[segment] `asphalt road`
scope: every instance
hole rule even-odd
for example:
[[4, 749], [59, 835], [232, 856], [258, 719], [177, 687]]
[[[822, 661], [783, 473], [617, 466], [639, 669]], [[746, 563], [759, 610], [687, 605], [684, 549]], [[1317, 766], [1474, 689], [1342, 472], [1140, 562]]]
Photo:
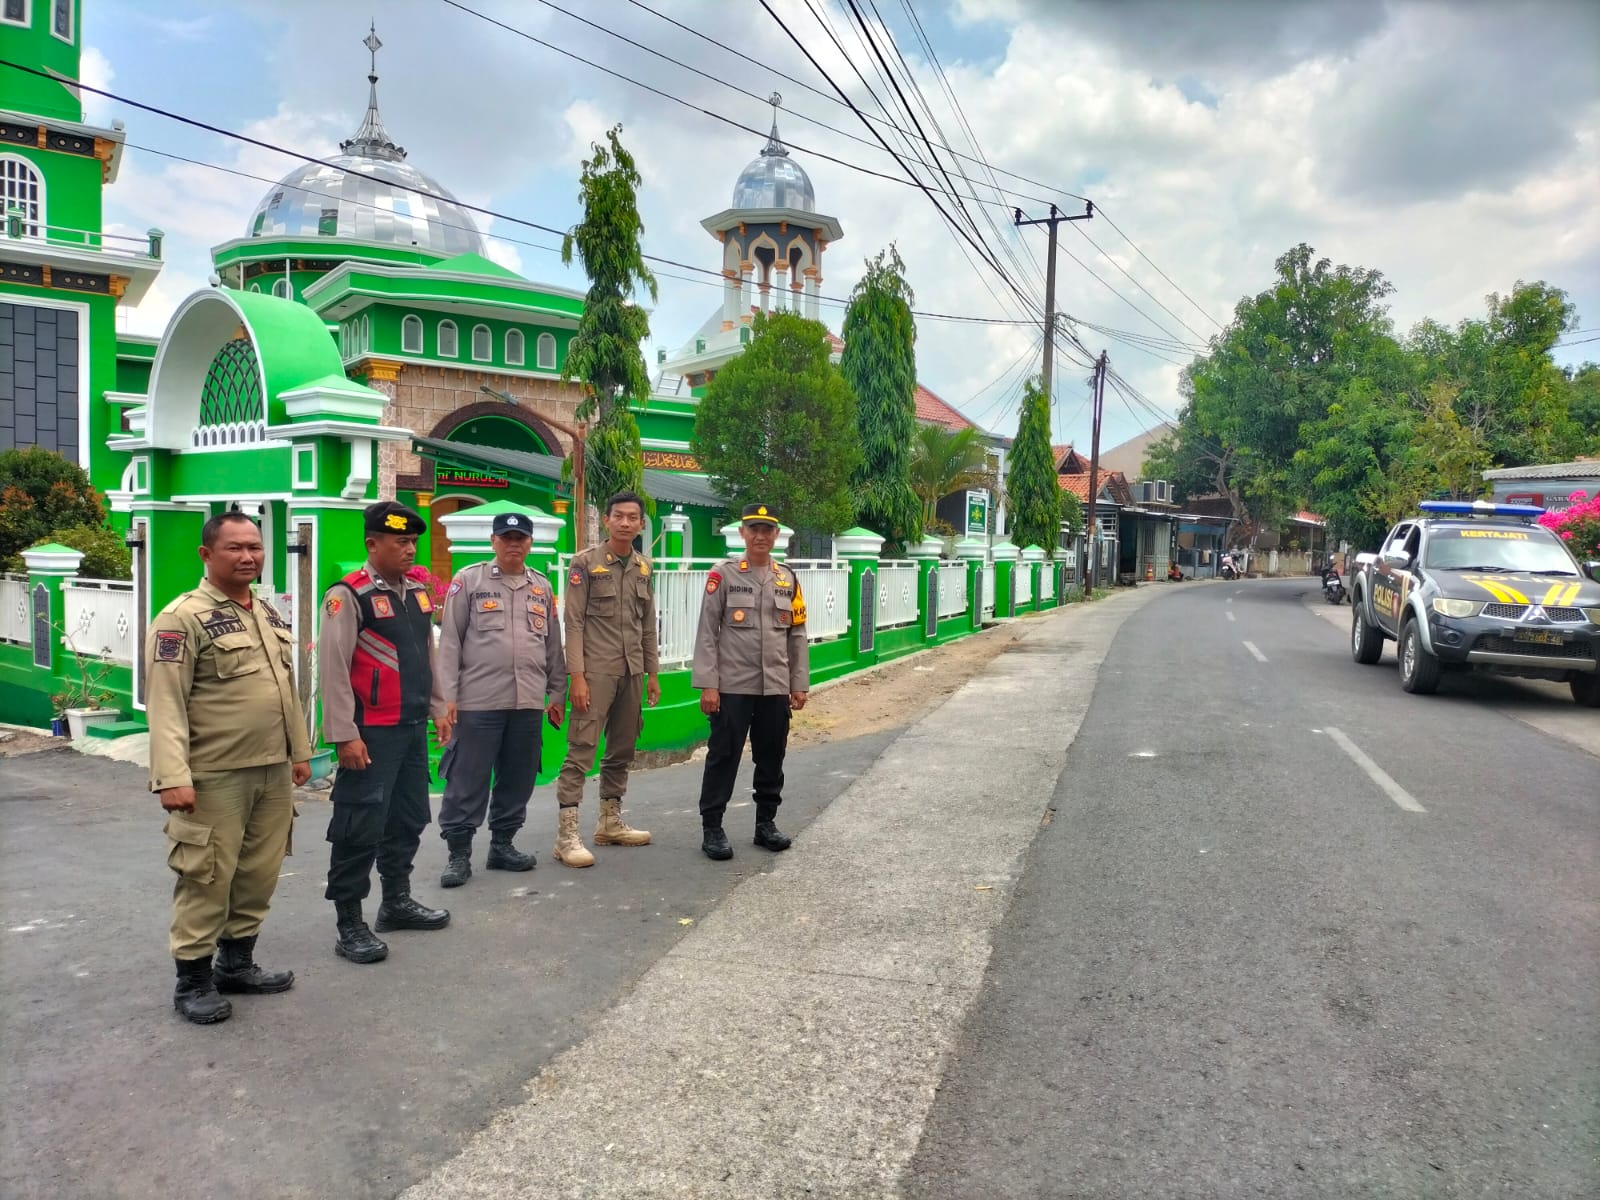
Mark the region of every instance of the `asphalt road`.
[[[190, 1026], [171, 1010], [173, 967], [165, 952], [170, 892], [161, 814], [140, 769], [62, 750], [0, 761], [0, 1195], [7, 1200], [92, 1200], [205, 1195], [213, 1200], [392, 1197], [453, 1155], [499, 1111], [526, 1098], [525, 1086], [551, 1058], [583, 1038], [600, 1015], [745, 877], [770, 869], [778, 859], [749, 845], [748, 761], [728, 824], [736, 859], [714, 864], [699, 854], [698, 763], [636, 775], [626, 814], [656, 837], [651, 848], [597, 848], [598, 865], [578, 871], [554, 863], [555, 801], [549, 786], [537, 789], [520, 845], [537, 853], [540, 865], [531, 873], [482, 872], [486, 835], [474, 847], [477, 873], [466, 887], [446, 892], [436, 886], [446, 855], [434, 825], [425, 834], [413, 886], [422, 901], [452, 909], [453, 923], [444, 932], [392, 932], [388, 961], [359, 968], [334, 957], [332, 907], [324, 900], [326, 801], [305, 805], [257, 955], [267, 967], [295, 969], [296, 987], [280, 997], [235, 997], [233, 1019], [213, 1027]], [[892, 737], [886, 734], [791, 753], [782, 825], [795, 835], [877, 758]], [[587, 838], [596, 812], [592, 783], [582, 814]]]
[[1014, 904], [1001, 926], [979, 999], [954, 1051], [901, 1194], [913, 1200], [1213, 1197], [1523, 1197], [1553, 1200], [1600, 1196], [1600, 892], [1600, 759], [1507, 708], [1571, 716], [1572, 702], [1557, 689], [1455, 688], [1435, 699], [1402, 694], [1392, 668], [1354, 665], [1344, 635], [1349, 609], [1333, 620], [1309, 607], [1306, 581], [1180, 587], [1131, 616], [1113, 644], [1054, 798], [1054, 816], [1033, 844]]

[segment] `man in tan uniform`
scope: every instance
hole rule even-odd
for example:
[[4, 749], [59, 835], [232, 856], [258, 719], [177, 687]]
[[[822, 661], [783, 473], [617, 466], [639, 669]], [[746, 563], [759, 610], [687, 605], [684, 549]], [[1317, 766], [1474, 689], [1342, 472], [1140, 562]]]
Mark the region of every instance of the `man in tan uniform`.
[[267, 972], [254, 963], [253, 953], [291, 838], [294, 787], [309, 780], [311, 745], [293, 681], [293, 636], [281, 616], [251, 593], [265, 554], [255, 523], [240, 513], [224, 513], [205, 522], [199, 554], [206, 568], [202, 584], [171, 602], [152, 623], [144, 661], [150, 738], [150, 786], [167, 812], [168, 864], [176, 874], [169, 944], [178, 969], [174, 1006], [186, 1019], [205, 1025], [229, 1018], [232, 1004], [218, 992], [261, 994], [287, 991], [295, 980], [292, 972]]
[[780, 524], [765, 504], [750, 504], [743, 509], [741, 531], [747, 549], [744, 557], [727, 560], [709, 574], [698, 627], [691, 684], [701, 691], [701, 709], [709, 718], [711, 730], [700, 798], [704, 854], [717, 861], [732, 858], [732, 848], [721, 826], [748, 736], [754, 761], [755, 845], [776, 852], [788, 849], [792, 841], [778, 830], [774, 818], [782, 799], [783, 771], [791, 713], [804, 708], [809, 688], [809, 656], [804, 599], [794, 571], [770, 558]]
[[469, 565], [456, 573], [446, 597], [434, 679], [434, 708], [444, 707], [453, 734], [439, 769], [447, 782], [439, 814], [440, 831], [449, 849], [449, 861], [439, 883], [446, 888], [461, 886], [471, 877], [471, 842], [487, 811], [491, 840], [485, 868], [525, 872], [535, 866], [534, 855], [516, 850], [512, 840], [524, 821], [540, 763], [543, 719], [559, 730], [565, 711], [566, 669], [553, 588], [544, 574], [525, 565], [532, 538], [529, 518], [522, 513], [496, 514], [491, 533], [494, 560]]
[[558, 780], [559, 830], [554, 856], [570, 867], [588, 867], [595, 856], [583, 845], [578, 828], [578, 808], [602, 729], [607, 740], [600, 778], [600, 813], [594, 838], [597, 845], [645, 846], [651, 840], [648, 832], [631, 829], [621, 818], [621, 805], [642, 724], [643, 700], [654, 706], [660, 699], [656, 612], [649, 559], [632, 545], [643, 524], [643, 500], [631, 491], [610, 496], [606, 506], [607, 541], [575, 556], [568, 571], [563, 601], [572, 716], [568, 736], [568, 752]]

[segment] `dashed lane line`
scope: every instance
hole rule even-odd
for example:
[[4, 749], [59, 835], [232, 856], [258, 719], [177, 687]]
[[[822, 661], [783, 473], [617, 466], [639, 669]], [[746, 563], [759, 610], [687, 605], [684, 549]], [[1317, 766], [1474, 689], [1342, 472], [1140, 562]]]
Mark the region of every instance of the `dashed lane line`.
[[1425, 813], [1426, 809], [1387, 773], [1339, 729], [1329, 726], [1324, 731], [1401, 809], [1411, 812]]
[[1269, 661], [1268, 657], [1256, 646], [1251, 641], [1245, 640], [1242, 645], [1260, 662], [1265, 663]]

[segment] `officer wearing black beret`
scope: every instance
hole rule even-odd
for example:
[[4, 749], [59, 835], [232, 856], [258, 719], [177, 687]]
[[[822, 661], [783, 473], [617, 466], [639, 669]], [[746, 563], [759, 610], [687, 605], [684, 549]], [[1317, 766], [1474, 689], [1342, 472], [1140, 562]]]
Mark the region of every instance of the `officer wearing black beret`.
[[[434, 651], [432, 632], [434, 600], [425, 585], [406, 576], [415, 559], [417, 538], [428, 526], [414, 511], [393, 501], [381, 501], [365, 509], [367, 564], [330, 587], [323, 602], [319, 648], [324, 737], [337, 748], [339, 767], [331, 797], [333, 812], [327, 834], [331, 847], [325, 897], [335, 902], [338, 934], [336, 953], [354, 963], [371, 963], [387, 957], [387, 947], [367, 926], [361, 911], [376, 861], [384, 896], [375, 920], [376, 930], [443, 928], [451, 914], [421, 905], [410, 895], [410, 877], [423, 830], [430, 821], [427, 727], [431, 705]], [[450, 721], [442, 708], [432, 712], [441, 742], [450, 738]]]

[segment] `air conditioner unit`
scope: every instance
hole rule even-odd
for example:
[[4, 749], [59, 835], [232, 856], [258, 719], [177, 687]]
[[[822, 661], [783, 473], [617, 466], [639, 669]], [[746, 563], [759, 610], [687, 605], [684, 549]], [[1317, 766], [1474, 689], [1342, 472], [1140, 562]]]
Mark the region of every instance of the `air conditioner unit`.
[[1154, 502], [1157, 498], [1156, 489], [1157, 485], [1153, 482], [1146, 481], [1140, 484], [1141, 492], [1140, 498], [1142, 502], [1147, 503]]
[[1161, 503], [1172, 503], [1171, 484], [1167, 481], [1156, 481], [1156, 488], [1157, 493], [1156, 498]]

